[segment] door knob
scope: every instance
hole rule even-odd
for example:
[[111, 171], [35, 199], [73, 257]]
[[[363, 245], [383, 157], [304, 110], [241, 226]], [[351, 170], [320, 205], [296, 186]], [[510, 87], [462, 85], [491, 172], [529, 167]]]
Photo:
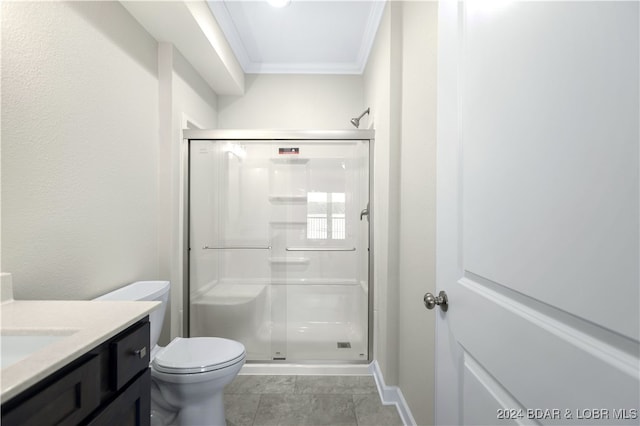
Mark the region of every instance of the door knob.
[[426, 308], [430, 310], [434, 308], [438, 304], [442, 310], [446, 312], [448, 309], [448, 298], [445, 291], [441, 291], [437, 297], [432, 294], [433, 293], [427, 292], [424, 296], [424, 303]]

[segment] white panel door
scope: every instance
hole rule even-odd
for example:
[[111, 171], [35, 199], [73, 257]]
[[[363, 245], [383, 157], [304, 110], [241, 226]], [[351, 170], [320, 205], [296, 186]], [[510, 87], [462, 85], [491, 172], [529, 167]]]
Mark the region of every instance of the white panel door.
[[638, 2], [564, 2], [452, 1], [439, 4], [439, 66], [437, 286], [448, 293], [449, 311], [437, 309], [436, 424], [639, 424], [640, 395], [639, 162], [640, 7]]

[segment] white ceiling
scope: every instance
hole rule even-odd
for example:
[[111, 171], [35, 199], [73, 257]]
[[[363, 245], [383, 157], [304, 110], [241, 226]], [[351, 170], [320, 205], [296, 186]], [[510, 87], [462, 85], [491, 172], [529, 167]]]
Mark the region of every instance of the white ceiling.
[[242, 95], [244, 91], [244, 73], [216, 20], [205, 2], [190, 0], [186, 1], [121, 1], [122, 4], [149, 33], [159, 42], [172, 44], [189, 62], [215, 92], [221, 95]]
[[299, 73], [362, 74], [384, 10], [385, 0], [341, 1], [337, 0], [291, 0], [290, 4], [282, 8], [274, 8], [265, 0], [257, 1], [235, 0], [209, 0], [208, 4], [245, 73]]

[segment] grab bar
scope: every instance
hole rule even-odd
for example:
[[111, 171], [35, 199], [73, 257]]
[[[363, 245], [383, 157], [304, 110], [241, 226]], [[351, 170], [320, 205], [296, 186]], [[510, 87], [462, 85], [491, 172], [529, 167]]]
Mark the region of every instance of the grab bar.
[[286, 251], [356, 251], [355, 247], [350, 248], [330, 247], [288, 247], [287, 246]]
[[217, 247], [210, 247], [205, 245], [202, 250], [271, 250], [271, 246], [264, 247], [260, 246], [239, 246]]

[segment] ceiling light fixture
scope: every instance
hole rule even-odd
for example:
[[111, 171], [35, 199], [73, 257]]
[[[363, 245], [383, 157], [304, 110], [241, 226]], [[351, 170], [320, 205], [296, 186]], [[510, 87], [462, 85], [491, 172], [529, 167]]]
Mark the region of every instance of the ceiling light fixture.
[[267, 0], [268, 3], [273, 7], [277, 8], [281, 8], [289, 5], [291, 0]]

